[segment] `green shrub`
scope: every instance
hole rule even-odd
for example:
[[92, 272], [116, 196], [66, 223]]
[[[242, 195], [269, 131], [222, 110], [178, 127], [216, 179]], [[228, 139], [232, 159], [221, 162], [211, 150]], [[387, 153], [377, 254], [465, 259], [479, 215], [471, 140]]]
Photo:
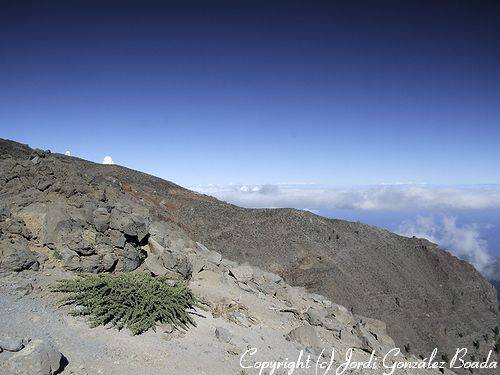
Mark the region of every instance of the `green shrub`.
[[170, 280], [166, 277], [154, 277], [145, 273], [124, 273], [119, 275], [105, 274], [81, 274], [75, 279], [60, 280], [52, 287], [52, 291], [68, 294], [61, 300], [61, 306], [68, 305], [75, 306], [70, 314], [74, 316], [87, 316], [92, 326], [105, 325], [112, 326], [121, 329], [126, 327], [135, 335], [146, 331], [151, 328], [155, 329], [157, 323], [168, 323], [177, 328], [187, 329], [191, 325], [195, 327], [195, 323], [187, 311], [197, 305], [196, 299], [190, 290], [184, 283], [178, 282], [172, 285]]

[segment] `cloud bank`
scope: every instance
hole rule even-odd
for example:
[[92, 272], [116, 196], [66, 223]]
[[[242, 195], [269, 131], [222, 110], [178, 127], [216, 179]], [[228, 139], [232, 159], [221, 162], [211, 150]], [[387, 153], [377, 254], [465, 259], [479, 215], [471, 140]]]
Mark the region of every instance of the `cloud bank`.
[[398, 232], [403, 235], [408, 236], [414, 236], [427, 239], [438, 244], [443, 248], [448, 250], [458, 257], [465, 260], [474, 265], [477, 270], [489, 276], [493, 276], [488, 274], [492, 272], [490, 266], [494, 260], [489, 252], [487, 242], [480, 237], [479, 229], [476, 224], [458, 225], [455, 217], [444, 215], [438, 217], [434, 216], [418, 216], [414, 222], [406, 222], [401, 225]]
[[111, 164], [109, 165], [115, 164], [112, 159], [111, 156], [105, 156], [103, 160], [102, 164]]
[[214, 196], [219, 199], [245, 207], [290, 207], [313, 210], [347, 209], [364, 210], [418, 210], [441, 209], [500, 209], [500, 185], [462, 187], [442, 187], [426, 185], [386, 185], [352, 188], [335, 188], [316, 185], [295, 185], [236, 185], [222, 186], [212, 185], [191, 187], [195, 191]]

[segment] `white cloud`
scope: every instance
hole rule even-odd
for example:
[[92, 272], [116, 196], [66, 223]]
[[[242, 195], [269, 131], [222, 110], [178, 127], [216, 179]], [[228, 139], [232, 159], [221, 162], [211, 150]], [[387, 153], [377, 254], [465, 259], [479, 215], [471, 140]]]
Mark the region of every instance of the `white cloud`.
[[307, 207], [311, 210], [346, 209], [371, 210], [440, 209], [500, 209], [500, 186], [448, 187], [442, 187], [427, 185], [384, 185], [356, 188], [335, 188], [318, 185], [295, 185], [239, 185], [219, 186], [213, 185], [192, 187], [195, 191], [214, 196], [225, 201], [246, 207], [292, 207], [302, 209]]
[[69, 150], [65, 152], [64, 155], [69, 156], [71, 156], [71, 154]]
[[406, 236], [414, 236], [427, 239], [430, 241], [438, 244], [443, 248], [448, 250], [458, 257], [467, 261], [475, 266], [480, 272], [484, 272], [491, 263], [493, 259], [488, 250], [487, 242], [480, 238], [478, 227], [476, 224], [458, 225], [455, 217], [443, 215], [439, 217], [433, 216], [420, 216], [413, 222], [406, 222], [401, 225], [399, 233]]
[[110, 157], [112, 156], [105, 156], [103, 160], [102, 164], [116, 164], [112, 161], [114, 160]]

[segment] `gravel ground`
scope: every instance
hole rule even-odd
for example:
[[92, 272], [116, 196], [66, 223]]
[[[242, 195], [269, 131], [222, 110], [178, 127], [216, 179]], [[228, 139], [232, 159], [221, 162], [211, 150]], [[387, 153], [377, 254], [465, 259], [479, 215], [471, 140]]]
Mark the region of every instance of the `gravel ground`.
[[[90, 328], [82, 318], [75, 318], [67, 315], [67, 310], [56, 308], [57, 296], [47, 291], [47, 285], [62, 277], [71, 277], [66, 272], [56, 269], [42, 274], [28, 271], [18, 274], [0, 276], [0, 335], [13, 337], [48, 340], [65, 356], [68, 362], [63, 374], [186, 374], [240, 374], [239, 355], [248, 347], [257, 346], [265, 348], [265, 357], [270, 358], [297, 357], [300, 347], [296, 344], [285, 341], [282, 336], [271, 330], [255, 326], [251, 329], [238, 326], [220, 318], [214, 319], [209, 312], [200, 312], [206, 317], [195, 317], [197, 326], [184, 334], [177, 332], [169, 334], [158, 328], [156, 332], [150, 331], [138, 336], [133, 336], [126, 330], [119, 331], [102, 327]], [[229, 331], [232, 338], [231, 343], [225, 343], [218, 340], [214, 333], [216, 327], [223, 327]], [[0, 364], [13, 354], [6, 351], [0, 354]], [[35, 287], [30, 293], [23, 295], [32, 288], [28, 285]]]

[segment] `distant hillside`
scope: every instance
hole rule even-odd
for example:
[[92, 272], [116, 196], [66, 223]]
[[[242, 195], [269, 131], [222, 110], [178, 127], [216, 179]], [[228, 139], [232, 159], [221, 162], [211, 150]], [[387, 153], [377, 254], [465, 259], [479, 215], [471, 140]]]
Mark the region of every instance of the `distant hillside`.
[[490, 282], [496, 289], [497, 293], [497, 298], [500, 302], [500, 293], [499, 295], [500, 287], [500, 260], [497, 260], [488, 266], [487, 266], [484, 273], [487, 275]]

